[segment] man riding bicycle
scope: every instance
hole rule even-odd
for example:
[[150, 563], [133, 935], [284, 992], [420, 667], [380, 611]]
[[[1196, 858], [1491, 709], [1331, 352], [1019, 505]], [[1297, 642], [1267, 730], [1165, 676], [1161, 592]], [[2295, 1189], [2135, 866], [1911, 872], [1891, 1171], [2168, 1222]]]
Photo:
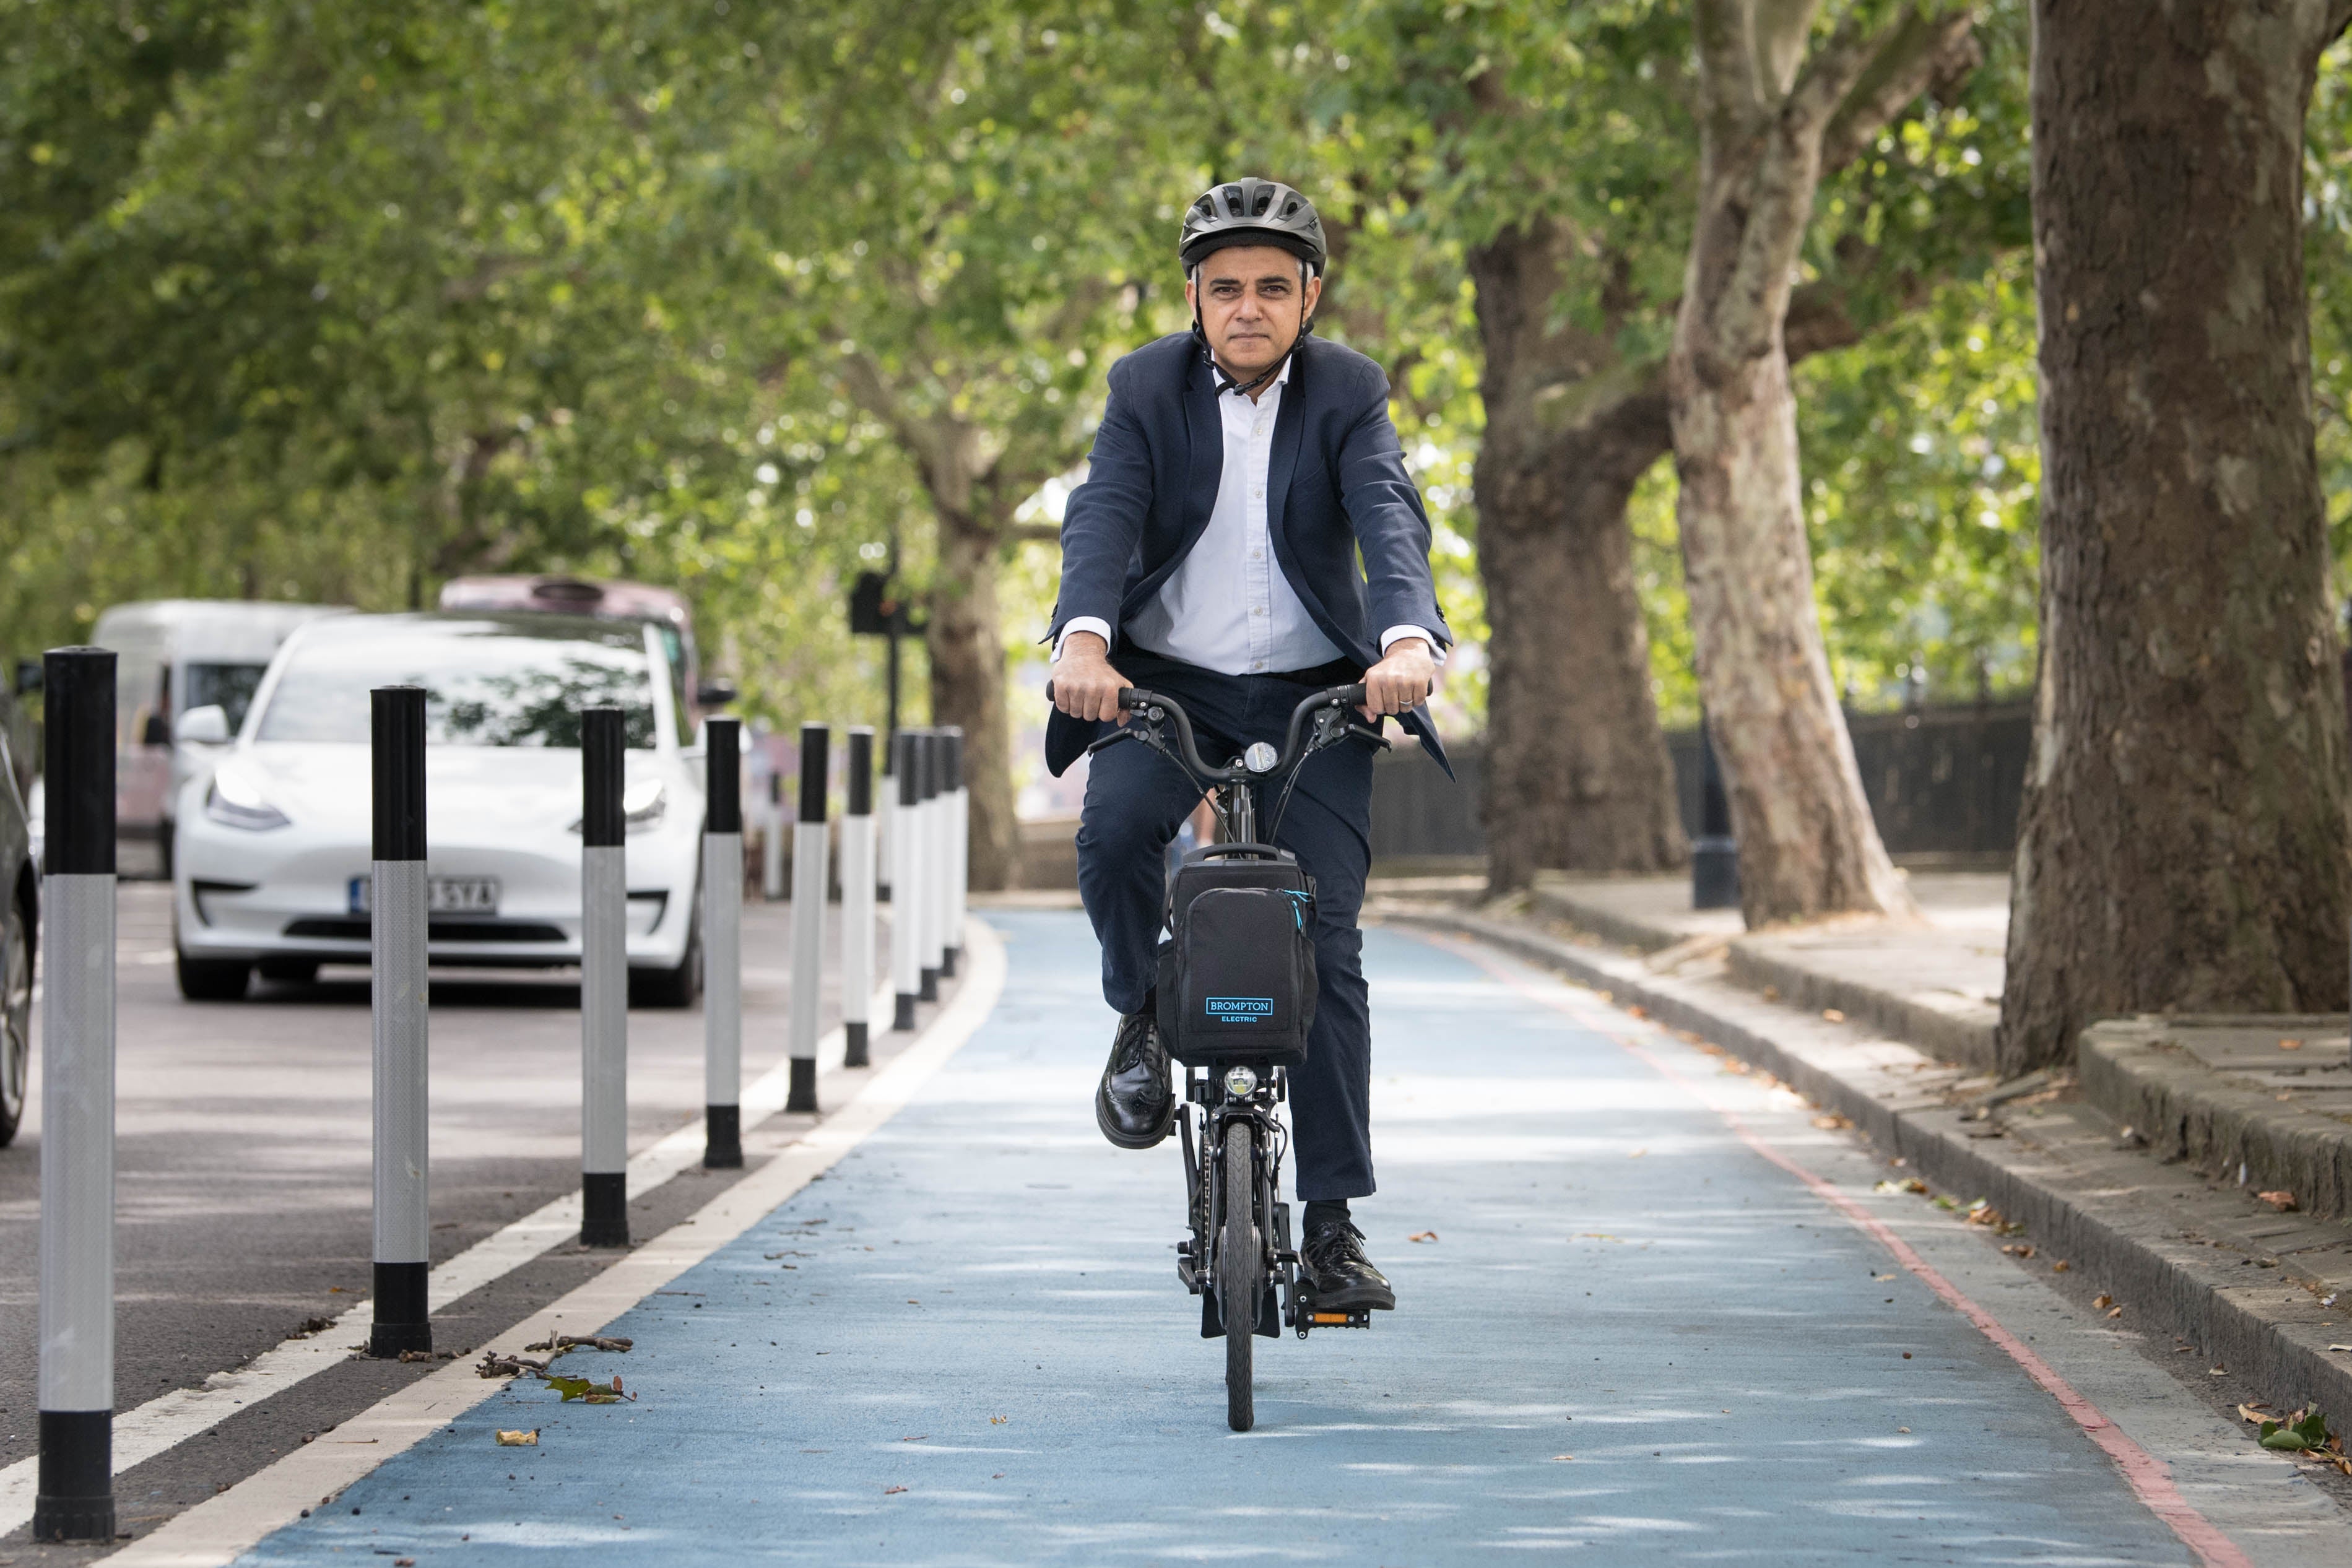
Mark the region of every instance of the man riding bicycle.
[[[1428, 564], [1431, 528], [1388, 414], [1386, 377], [1370, 359], [1310, 335], [1328, 250], [1313, 205], [1287, 185], [1252, 177], [1217, 184], [1187, 209], [1179, 246], [1193, 325], [1117, 362], [1087, 478], [1066, 507], [1047, 762], [1057, 776], [1120, 718], [1118, 692], [1133, 684], [1178, 699], [1191, 715], [1203, 756], [1235, 757], [1255, 741], [1280, 744], [1292, 707], [1310, 690], [1362, 680], [1367, 716], [1396, 716], [1443, 766], [1444, 753], [1423, 705], [1448, 637]], [[1348, 1204], [1375, 1191], [1369, 1135], [1370, 1024], [1358, 919], [1369, 866], [1372, 745], [1351, 739], [1311, 758], [1274, 838], [1316, 882], [1318, 998], [1305, 1063], [1290, 1071], [1304, 1268], [1318, 1306], [1392, 1309], [1393, 1291], [1365, 1254]], [[1152, 998], [1168, 843], [1202, 800], [1202, 789], [1168, 758], [1140, 746], [1114, 746], [1094, 756], [1076, 842], [1081, 894], [1101, 946], [1104, 997], [1121, 1016], [1096, 1100], [1098, 1124], [1116, 1146], [1146, 1149], [1166, 1138], [1178, 1111]]]

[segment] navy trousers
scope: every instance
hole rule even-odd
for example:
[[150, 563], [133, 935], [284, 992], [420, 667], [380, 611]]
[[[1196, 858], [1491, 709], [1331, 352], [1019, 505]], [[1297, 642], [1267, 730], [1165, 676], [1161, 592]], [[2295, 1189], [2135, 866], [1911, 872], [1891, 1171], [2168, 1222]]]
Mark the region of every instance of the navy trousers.
[[[1295, 854], [1317, 886], [1318, 998], [1306, 1062], [1289, 1074], [1297, 1197], [1302, 1201], [1354, 1198], [1375, 1191], [1369, 1138], [1369, 1010], [1358, 923], [1368, 870], [1372, 747], [1351, 739], [1314, 756], [1304, 766], [1274, 842]], [[1165, 900], [1164, 851], [1203, 793], [1177, 764], [1143, 745], [1130, 742], [1109, 747], [1093, 757], [1076, 843], [1080, 893], [1101, 946], [1104, 998], [1121, 1014], [1139, 1012], [1154, 983]], [[1281, 746], [1292, 707], [1316, 688], [1275, 676], [1228, 676], [1150, 654], [1121, 653], [1116, 666], [1137, 685], [1175, 698], [1191, 716], [1202, 758], [1213, 765], [1227, 762], [1256, 740]], [[1263, 837], [1280, 791], [1267, 790], [1259, 829]]]

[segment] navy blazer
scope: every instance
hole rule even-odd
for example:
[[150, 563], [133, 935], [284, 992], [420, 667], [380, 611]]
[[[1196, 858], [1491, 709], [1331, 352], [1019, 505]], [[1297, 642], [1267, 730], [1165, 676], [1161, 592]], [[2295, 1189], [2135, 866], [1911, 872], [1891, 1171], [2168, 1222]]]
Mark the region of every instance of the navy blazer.
[[[1338, 344], [1309, 336], [1296, 351], [1276, 423], [1269, 460], [1268, 530], [1279, 567], [1315, 625], [1349, 662], [1367, 669], [1381, 657], [1373, 639], [1391, 625], [1417, 624], [1450, 646], [1428, 561], [1432, 529], [1389, 416], [1387, 379], [1374, 361]], [[1109, 398], [1090, 456], [1088, 478], [1068, 498], [1062, 528], [1062, 576], [1049, 641], [1073, 617], [1092, 615], [1117, 628], [1112, 654], [1121, 652], [1128, 621], [1151, 601], [1204, 530], [1213, 510], [1223, 471], [1224, 436], [1207, 350], [1189, 332], [1166, 337], [1119, 359], [1109, 372]], [[1058, 778], [1103, 728], [1055, 710], [1049, 722], [1045, 746], [1049, 768]], [[1451, 774], [1426, 706], [1416, 706], [1402, 722]]]

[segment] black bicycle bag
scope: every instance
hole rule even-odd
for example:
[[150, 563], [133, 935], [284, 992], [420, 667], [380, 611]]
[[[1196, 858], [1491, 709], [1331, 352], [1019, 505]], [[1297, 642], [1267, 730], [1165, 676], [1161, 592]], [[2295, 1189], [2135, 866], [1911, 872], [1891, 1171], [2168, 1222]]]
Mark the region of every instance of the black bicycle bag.
[[1160, 948], [1157, 1005], [1160, 1033], [1173, 1058], [1189, 1065], [1208, 1066], [1239, 1059], [1292, 1067], [1303, 1062], [1317, 1001], [1314, 885], [1291, 855], [1266, 845], [1219, 843], [1191, 852], [1171, 883], [1167, 918], [1171, 937]]

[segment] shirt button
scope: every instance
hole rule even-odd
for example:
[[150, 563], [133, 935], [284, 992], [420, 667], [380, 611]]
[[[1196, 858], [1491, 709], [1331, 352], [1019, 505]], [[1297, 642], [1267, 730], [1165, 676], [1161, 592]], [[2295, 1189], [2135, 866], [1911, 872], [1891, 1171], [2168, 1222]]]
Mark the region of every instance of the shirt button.
[[1263, 616], [1266, 614], [1266, 609], [1262, 606], [1254, 606], [1251, 612], [1253, 615]]

